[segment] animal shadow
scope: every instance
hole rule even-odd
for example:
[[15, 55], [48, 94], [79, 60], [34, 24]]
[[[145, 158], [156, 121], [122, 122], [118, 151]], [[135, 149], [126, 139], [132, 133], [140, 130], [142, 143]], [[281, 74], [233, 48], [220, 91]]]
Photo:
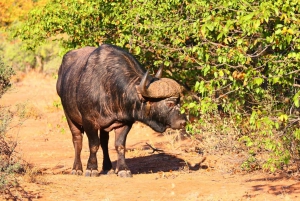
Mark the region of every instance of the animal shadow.
[[[139, 174], [143, 173], [144, 174], [162, 172], [166, 172], [184, 170], [191, 170], [195, 171], [201, 168], [198, 166], [191, 167], [190, 164], [183, 160], [173, 155], [168, 154], [164, 153], [160, 153], [158, 154], [154, 154], [146, 156], [139, 157], [133, 158], [128, 158], [127, 157], [126, 162], [129, 168], [133, 174]], [[116, 161], [113, 162], [113, 167], [117, 166], [116, 165]]]

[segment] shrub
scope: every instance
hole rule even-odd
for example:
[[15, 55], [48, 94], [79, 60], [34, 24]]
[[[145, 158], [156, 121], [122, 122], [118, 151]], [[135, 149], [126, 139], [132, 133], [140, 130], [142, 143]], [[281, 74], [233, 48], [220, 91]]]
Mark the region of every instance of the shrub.
[[7, 90], [10, 86], [10, 80], [11, 76], [15, 73], [14, 72], [12, 68], [5, 65], [4, 64], [2, 61], [1, 56], [0, 59], [0, 99], [1, 97]]
[[[6, 137], [5, 138], [6, 131], [7, 133], [8, 126], [12, 118], [12, 113], [10, 113], [7, 109], [0, 106], [0, 162], [1, 160], [0, 167], [0, 190], [3, 190], [7, 185], [12, 184], [16, 182], [14, 178], [13, 177], [13, 173], [20, 170], [21, 167], [16, 156], [14, 154], [14, 150], [16, 146], [16, 143], [8, 141]], [[5, 93], [10, 86], [10, 78], [13, 74], [14, 72], [11, 68], [4, 65], [0, 57], [0, 97]]]
[[21, 163], [20, 162], [20, 158], [16, 155], [15, 150], [17, 143], [13, 141], [8, 140], [5, 135], [9, 127], [9, 123], [11, 122], [13, 115], [7, 108], [4, 108], [0, 107], [0, 162], [1, 160], [0, 167], [0, 191], [4, 190], [7, 186], [12, 185], [16, 185], [17, 183], [16, 179], [15, 179], [14, 175], [16, 172], [20, 172], [23, 168]]
[[39, 72], [42, 72], [50, 74], [54, 74], [57, 70], [59, 66], [61, 61], [61, 57], [59, 55], [60, 48], [58, 42], [53, 41], [49, 41], [49, 43], [44, 44], [36, 48], [35, 51], [31, 50], [27, 50], [21, 45], [23, 45], [22, 41], [18, 40], [12, 40], [5, 37], [1, 38], [0, 36], [1, 45], [0, 46], [0, 52], [3, 56], [3, 63], [7, 65], [12, 67], [16, 71], [20, 71], [27, 72], [33, 69]]

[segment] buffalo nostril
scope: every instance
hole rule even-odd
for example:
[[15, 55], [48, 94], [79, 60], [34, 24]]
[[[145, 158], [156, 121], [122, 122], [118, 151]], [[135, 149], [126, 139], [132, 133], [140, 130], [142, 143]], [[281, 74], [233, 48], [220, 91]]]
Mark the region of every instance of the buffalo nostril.
[[186, 121], [182, 121], [180, 124], [183, 129], [186, 125]]

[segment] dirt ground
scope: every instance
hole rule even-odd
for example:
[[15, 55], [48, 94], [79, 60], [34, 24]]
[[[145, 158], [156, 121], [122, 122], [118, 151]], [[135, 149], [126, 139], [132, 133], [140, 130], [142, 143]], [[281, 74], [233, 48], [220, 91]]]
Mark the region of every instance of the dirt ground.
[[[12, 111], [17, 114], [12, 123], [12, 127], [8, 134], [11, 139], [18, 142], [17, 151], [30, 166], [25, 175], [17, 176], [20, 187], [10, 189], [13, 195], [21, 200], [43, 200], [47, 201], [66, 200], [92, 200], [115, 201], [152, 200], [156, 201], [163, 200], [213, 200], [300, 200], [300, 178], [277, 173], [271, 174], [259, 172], [252, 173], [232, 172], [226, 165], [231, 161], [224, 162], [223, 158], [219, 156], [203, 155], [194, 149], [194, 141], [181, 135], [179, 131], [169, 131], [163, 134], [156, 133], [148, 127], [140, 123], [136, 123], [127, 138], [127, 146], [126, 161], [133, 174], [133, 178], [120, 178], [115, 175], [102, 175], [95, 177], [74, 176], [70, 174], [73, 161], [74, 151], [70, 132], [63, 114], [55, 88], [56, 81], [53, 77], [35, 73], [30, 73], [26, 75], [19, 74], [13, 79], [15, 83], [10, 91], [5, 94], [0, 100], [0, 106], [10, 106]], [[115, 167], [116, 155], [114, 148], [114, 134], [111, 132], [109, 149], [111, 158]], [[82, 155], [83, 164], [86, 164], [89, 154], [86, 135], [84, 138], [84, 145]], [[101, 167], [102, 153], [100, 149], [98, 155], [99, 166]], [[0, 200], [10, 198], [8, 193], [0, 195]], [[147, 144], [164, 152], [154, 152]]]

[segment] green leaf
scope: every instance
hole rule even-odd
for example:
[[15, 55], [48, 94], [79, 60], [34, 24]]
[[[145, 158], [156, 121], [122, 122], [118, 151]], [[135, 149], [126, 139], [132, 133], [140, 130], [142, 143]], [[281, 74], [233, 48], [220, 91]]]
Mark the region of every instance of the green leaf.
[[219, 76], [222, 77], [224, 76], [224, 74], [223, 70], [220, 70], [219, 72]]
[[238, 39], [237, 42], [237, 46], [241, 45], [243, 43], [243, 39]]
[[164, 66], [169, 66], [170, 65], [170, 61], [166, 60], [165, 62], [164, 60]]
[[282, 122], [286, 122], [288, 120], [288, 116], [285, 114], [283, 114], [279, 116], [279, 120]]
[[198, 81], [197, 80], [194, 88], [195, 91], [198, 91], [199, 90], [200, 82]]
[[258, 86], [260, 86], [264, 81], [264, 79], [259, 77], [257, 77], [253, 79], [254, 84]]
[[251, 13], [249, 14], [244, 17], [243, 18], [244, 21], [248, 21], [253, 18], [253, 17], [255, 14], [256, 13]]
[[293, 100], [296, 107], [299, 108], [300, 104], [300, 91], [299, 91], [293, 96]]
[[298, 128], [294, 131], [294, 135], [297, 140], [300, 140], [300, 129]]

